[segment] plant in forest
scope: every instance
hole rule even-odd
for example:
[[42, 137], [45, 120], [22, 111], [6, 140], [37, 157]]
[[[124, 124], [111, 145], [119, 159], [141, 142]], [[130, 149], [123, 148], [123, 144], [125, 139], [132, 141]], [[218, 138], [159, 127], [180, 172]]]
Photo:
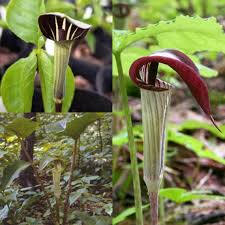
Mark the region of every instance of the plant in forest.
[[47, 14], [44, 14], [39, 17], [39, 26], [44, 36], [49, 39], [54, 40], [55, 44], [54, 51], [54, 69], [53, 73], [54, 85], [54, 100], [55, 104], [56, 112], [61, 112], [63, 99], [65, 95], [66, 68], [67, 68], [71, 50], [72, 45], [75, 41], [78, 42], [85, 37], [87, 33], [90, 28], [90, 25], [81, 22], [73, 19], [63, 14], [57, 13], [51, 13]]
[[138, 59], [131, 65], [130, 72], [130, 76], [133, 82], [140, 88], [141, 92], [142, 113], [144, 136], [144, 180], [148, 189], [151, 207], [151, 217], [153, 225], [158, 225], [158, 196], [163, 173], [164, 164], [165, 146], [166, 125], [168, 108], [169, 107], [172, 89], [172, 85], [157, 78], [158, 64], [161, 63], [169, 65], [172, 68], [180, 75], [182, 79], [188, 86], [198, 103], [206, 114], [211, 120], [218, 130], [220, 130], [215, 123], [211, 114], [209, 99], [207, 86], [206, 85], [201, 78], [197, 68], [190, 58], [178, 50], [167, 49], [159, 51], [149, 56], [142, 57]]
[[[38, 170], [28, 151], [28, 146], [23, 149], [28, 162], [21, 160], [17, 160], [11, 163], [4, 169], [0, 184], [0, 194], [7, 199], [7, 189], [13, 181], [19, 176], [20, 172], [29, 166], [31, 166], [34, 172], [34, 175], [43, 195], [50, 212], [49, 216], [53, 223], [54, 224], [60, 224], [64, 225], [68, 224], [68, 219], [69, 209], [71, 205], [70, 202], [71, 194], [73, 186], [72, 182], [73, 182], [74, 171], [76, 170], [79, 159], [79, 147], [80, 137], [88, 126], [103, 117], [104, 113], [85, 113], [68, 120], [69, 115], [64, 119], [57, 122], [48, 124], [44, 127], [45, 132], [57, 135], [57, 136], [71, 138], [75, 141], [72, 150], [72, 157], [68, 164], [70, 164], [69, 178], [66, 185], [67, 189], [62, 195], [61, 186], [62, 171], [65, 165], [63, 160], [57, 155], [50, 160], [46, 159], [45, 165], [52, 163], [52, 173], [53, 183], [52, 194], [55, 200], [52, 204], [48, 189], [44, 186], [40, 171], [44, 168], [40, 166]], [[40, 123], [26, 118], [17, 118], [8, 124], [2, 125], [6, 134], [15, 135], [21, 143], [27, 137], [39, 128], [40, 128]], [[16, 224], [16, 220], [23, 216], [19, 212], [20, 208], [14, 212], [14, 207], [8, 199], [0, 212], [5, 215], [4, 219], [9, 217], [15, 219], [14, 224]], [[37, 200], [36, 195], [28, 202], [24, 203], [21, 208], [25, 209], [25, 207], [33, 201]]]

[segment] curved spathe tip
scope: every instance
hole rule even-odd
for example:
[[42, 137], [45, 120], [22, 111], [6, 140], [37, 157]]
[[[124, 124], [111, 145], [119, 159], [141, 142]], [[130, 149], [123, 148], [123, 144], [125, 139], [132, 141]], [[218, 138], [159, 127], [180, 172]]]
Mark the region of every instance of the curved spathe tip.
[[[197, 68], [191, 59], [183, 53], [177, 50], [171, 49], [165, 49], [156, 52], [149, 56], [142, 57], [133, 62], [130, 68], [129, 73], [132, 80], [138, 87], [150, 90], [157, 91], [161, 91], [166, 90], [170, 88], [169, 84], [165, 83], [156, 78], [157, 74], [158, 63], [162, 63], [168, 65], [178, 73], [182, 79], [188, 86], [192, 94], [202, 109], [209, 117], [212, 121], [215, 126], [215, 122], [212, 119], [209, 98], [208, 89], [205, 83], [201, 77]], [[215, 127], [219, 130], [217, 126]]]
[[61, 13], [48, 13], [40, 15], [38, 21], [40, 29], [44, 36], [49, 39], [60, 42], [61, 41], [70, 41], [79, 40], [84, 38], [91, 27], [90, 25], [77, 20], [75, 20]]

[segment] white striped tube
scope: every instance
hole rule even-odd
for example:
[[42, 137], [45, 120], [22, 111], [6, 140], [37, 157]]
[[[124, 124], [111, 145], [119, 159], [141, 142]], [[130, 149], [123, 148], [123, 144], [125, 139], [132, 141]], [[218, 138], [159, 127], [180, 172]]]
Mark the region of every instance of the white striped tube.
[[167, 90], [158, 92], [141, 89], [142, 116], [143, 129], [144, 135], [144, 180], [147, 186], [150, 198], [151, 211], [152, 225], [156, 225], [158, 222], [158, 194], [162, 177], [164, 165], [165, 145], [165, 136], [166, 128], [167, 114], [170, 102], [172, 89], [171, 87]]
[[72, 42], [55, 42], [54, 51], [54, 97], [55, 103], [60, 104], [62, 103], [65, 93], [65, 89], [66, 71], [70, 55], [71, 45], [72, 47]]

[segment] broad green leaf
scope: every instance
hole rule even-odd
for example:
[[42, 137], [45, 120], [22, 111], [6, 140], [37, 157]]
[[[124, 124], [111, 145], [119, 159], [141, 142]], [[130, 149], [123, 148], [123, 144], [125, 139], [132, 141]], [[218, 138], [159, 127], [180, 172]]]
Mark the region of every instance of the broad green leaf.
[[60, 0], [48, 0], [46, 4], [46, 11], [49, 12], [59, 12], [67, 14], [70, 13], [70, 12], [75, 10], [75, 4], [70, 3], [68, 2], [64, 2]]
[[136, 32], [122, 31], [113, 31], [113, 53], [119, 53], [123, 51], [123, 50], [134, 42], [142, 40], [146, 38], [153, 37], [157, 39], [160, 48], [169, 48], [178, 49], [186, 53], [192, 53], [198, 51], [202, 51], [206, 50], [208, 51], [225, 52], [225, 35], [223, 32], [222, 26], [216, 22], [216, 18], [212, 17], [207, 19], [204, 19], [200, 17], [192, 17], [180, 15], [175, 20], [167, 21], [162, 21], [154, 25], [150, 24], [149, 26], [142, 28], [137, 28]]
[[185, 121], [179, 125], [178, 124], [178, 128], [180, 131], [185, 130], [189, 130], [204, 129], [208, 131], [217, 137], [222, 138], [220, 139], [225, 139], [225, 125], [219, 126], [219, 127], [222, 132], [219, 132], [214, 126], [214, 125], [208, 123], [195, 120], [187, 120]]
[[27, 58], [21, 59], [11, 66], [7, 70], [3, 77], [1, 85], [1, 92], [4, 104], [8, 112], [12, 112], [16, 113], [23, 112], [30, 112], [32, 107], [32, 101], [34, 90], [34, 82], [37, 65], [37, 58], [34, 50]]
[[[125, 220], [127, 217], [132, 215], [136, 213], [136, 211], [135, 207], [131, 207], [133, 208], [129, 208], [120, 213], [118, 216], [114, 217], [112, 221], [112, 225], [115, 225]], [[142, 210], [143, 210], [149, 207], [149, 204], [142, 206]]]
[[84, 131], [88, 126], [89, 125], [99, 119], [105, 114], [101, 113], [84, 113], [83, 116], [74, 118], [74, 119], [67, 123], [66, 126], [65, 130], [60, 133], [61, 135], [68, 136], [74, 139], [77, 139]]
[[192, 191], [188, 192], [187, 190], [180, 188], [167, 188], [165, 189], [161, 189], [160, 192], [160, 196], [167, 198], [177, 203], [182, 203], [194, 200], [225, 200], [225, 197], [216, 195], [212, 195], [212, 194], [200, 191]]
[[39, 126], [38, 122], [36, 122], [26, 118], [17, 118], [12, 121], [12, 122], [5, 126], [6, 132], [9, 132], [14, 134], [21, 138], [25, 138], [32, 134]]
[[72, 192], [69, 198], [69, 201], [70, 205], [74, 204], [81, 196], [83, 193], [88, 192], [87, 189], [83, 188], [84, 189], [80, 189], [75, 192]]
[[40, 78], [42, 94], [42, 96], [44, 107], [44, 111], [50, 113], [55, 111], [54, 107], [53, 88], [53, 65], [50, 56], [47, 55], [46, 51], [42, 50], [40, 50], [37, 55], [38, 55], [38, 66]]
[[13, 181], [14, 180], [19, 176], [20, 172], [27, 168], [30, 164], [28, 162], [20, 160], [16, 161], [15, 161], [10, 165], [5, 168], [3, 172], [3, 176], [1, 180], [0, 189], [2, 191], [4, 191]]
[[168, 137], [167, 137], [169, 141], [179, 144], [186, 147], [186, 148], [191, 150], [196, 153], [199, 157], [207, 158], [213, 160], [222, 164], [225, 165], [225, 159], [224, 159], [211, 150], [207, 149], [204, 148], [204, 144], [199, 140], [195, 138], [190, 136], [170, 129], [169, 131], [168, 129]]
[[[176, 129], [172, 129], [174, 128], [170, 126], [168, 128], [168, 133], [167, 137], [168, 141], [170, 141], [186, 147], [188, 149], [192, 150], [197, 156], [210, 159], [225, 165], [225, 159], [224, 159], [218, 155], [213, 151], [205, 148], [203, 143], [199, 140], [195, 138], [185, 134], [178, 132], [177, 130], [181, 129], [182, 131], [182, 124], [181, 127], [176, 127]], [[113, 137], [113, 145], [117, 146], [121, 146], [127, 143], [128, 141], [127, 131], [123, 130], [122, 131]], [[134, 126], [133, 129], [135, 137], [143, 139], [143, 134], [142, 127], [138, 126]], [[215, 129], [214, 126], [207, 129], [216, 133], [218, 131], [212, 130]], [[194, 122], [193, 125], [189, 124], [190, 129], [194, 127], [195, 127]], [[196, 123], [196, 127], [200, 128], [200, 124]], [[202, 124], [202, 128], [208, 128], [206, 124], [205, 127]], [[222, 136], [223, 138], [223, 134], [217, 134]], [[188, 125], [184, 126], [188, 128]]]
[[43, 13], [43, 0], [11, 0], [8, 5], [7, 10], [7, 14], [6, 18], [9, 29], [13, 32], [19, 37], [25, 41], [31, 43], [38, 45], [38, 42], [40, 35], [38, 24], [38, 19], [39, 15]]
[[[54, 95], [54, 88], [53, 83], [54, 85], [53, 79], [54, 81], [53, 74], [53, 58], [48, 55], [45, 50], [40, 50], [38, 53], [38, 67], [40, 75], [41, 85], [42, 95], [44, 106], [44, 111], [47, 112], [55, 112]], [[66, 73], [66, 85], [65, 96], [63, 101], [62, 112], [68, 112], [70, 107], [73, 100], [75, 89], [74, 75], [73, 75], [72, 71], [68, 65]]]

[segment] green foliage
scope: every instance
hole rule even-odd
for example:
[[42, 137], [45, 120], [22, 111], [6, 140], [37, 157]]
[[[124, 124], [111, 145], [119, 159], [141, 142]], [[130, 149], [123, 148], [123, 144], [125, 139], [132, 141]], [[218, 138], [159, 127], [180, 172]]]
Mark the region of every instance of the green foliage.
[[[38, 53], [38, 66], [40, 77], [42, 93], [42, 96], [44, 104], [44, 111], [47, 112], [55, 112], [54, 95], [53, 88], [54, 90], [53, 83], [53, 59], [49, 56], [47, 55], [46, 51], [42, 50], [41, 49]], [[74, 80], [74, 76], [69, 66], [68, 67], [66, 73], [66, 88], [65, 97], [63, 101], [62, 113], [63, 112], [68, 112], [69, 109], [74, 96], [75, 86]]]
[[2, 180], [1, 178], [0, 190], [3, 191], [18, 177], [21, 171], [27, 168], [30, 164], [27, 162], [20, 160], [13, 162], [11, 165], [7, 166], [4, 170]]
[[[225, 200], [225, 198], [224, 196], [214, 195], [209, 192], [199, 191], [188, 191], [182, 188], [166, 188], [160, 190], [160, 196], [168, 199], [174, 202], [179, 204], [195, 200]], [[112, 224], [115, 225], [123, 221], [128, 217], [134, 214], [135, 214], [135, 207], [133, 207], [125, 210], [115, 217], [113, 219]], [[141, 208], [144, 209], [149, 208], [149, 203], [148, 205], [145, 205]]]
[[[112, 221], [112, 225], [115, 225], [125, 220], [127, 217], [132, 215], [135, 214], [136, 209], [134, 208], [136, 207], [131, 207], [133, 208], [129, 208], [120, 213], [118, 216], [114, 217]], [[149, 206], [149, 204], [142, 206], [142, 210], [148, 208]]]
[[[175, 130], [173, 126], [169, 126], [168, 128], [167, 137], [167, 141], [175, 143], [184, 146], [188, 149], [194, 151], [197, 156], [210, 159], [225, 165], [225, 159], [224, 159], [218, 155], [212, 150], [210, 149], [206, 149], [202, 141], [188, 135], [179, 132], [179, 125]], [[224, 135], [219, 133], [216, 129], [216, 128], [212, 126], [207, 124], [203, 125], [203, 123], [199, 122], [192, 122], [188, 122], [180, 125], [180, 130], [185, 129], [194, 129], [203, 128], [207, 129], [211, 132], [221, 138], [224, 138]], [[121, 146], [127, 143], [128, 139], [127, 134], [125, 130], [124, 130], [119, 133], [113, 137], [113, 145], [117, 146]], [[140, 138], [143, 139], [143, 132], [141, 126], [134, 126], [133, 129], [135, 135], [138, 140]]]
[[193, 53], [197, 51], [208, 51], [225, 52], [225, 35], [223, 32], [222, 26], [217, 23], [215, 18], [204, 19], [199, 17], [179, 16], [174, 20], [168, 21], [162, 21], [156, 24], [152, 25], [151, 24], [146, 27], [142, 28], [137, 28], [136, 32], [122, 31], [113, 31], [113, 49], [114, 53], [122, 52], [124, 49], [133, 43], [142, 40], [146, 38], [153, 37], [157, 39], [160, 48], [169, 48], [178, 49], [184, 52], [189, 54]]
[[44, 1], [42, 0], [37, 0], [33, 1], [27, 0], [11, 0], [7, 8], [7, 22], [9, 29], [13, 32], [19, 37], [27, 42], [29, 42], [38, 45], [38, 41], [41, 35], [39, 31], [38, 22], [38, 16], [44, 12]]
[[60, 135], [67, 136], [72, 138], [75, 139], [79, 138], [79, 137], [90, 124], [101, 118], [104, 114], [102, 113], [84, 113], [83, 115], [79, 117], [75, 117], [75, 118], [69, 121], [68, 120], [67, 118], [62, 120], [55, 123], [50, 124], [47, 126], [46, 127], [46, 131], [49, 132], [54, 132], [59, 134]]
[[66, 14], [70, 16], [74, 16], [75, 6], [76, 5], [71, 3], [58, 0], [48, 0], [46, 3], [46, 11], [49, 12], [60, 12]]
[[195, 120], [185, 120], [185, 121], [177, 126], [177, 129], [180, 131], [186, 130], [190, 130], [203, 129], [208, 131], [215, 136], [219, 138], [224, 140], [225, 138], [225, 125], [219, 126], [219, 127], [222, 132], [220, 132], [216, 129], [215, 129], [214, 125], [207, 123]]
[[200, 157], [211, 159], [224, 165], [225, 165], [225, 159], [219, 156], [213, 151], [205, 148], [203, 143], [199, 140], [195, 138], [185, 134], [175, 131], [172, 129], [171, 128], [168, 132], [168, 141], [170, 141], [181, 145], [186, 147], [186, 148], [191, 150], [197, 154]]
[[1, 92], [4, 104], [7, 110], [7, 111], [16, 113], [21, 112], [31, 112], [33, 94], [34, 90], [34, 83], [35, 75], [37, 67], [37, 60], [34, 50], [27, 58], [21, 59], [11, 66], [7, 70], [3, 77], [1, 85]]
[[18, 136], [18, 137], [23, 139], [27, 137], [35, 131], [39, 126], [38, 122], [33, 121], [29, 119], [23, 118], [17, 118], [12, 121], [12, 122], [5, 126], [6, 133], [7, 132], [12, 133]]
[[160, 196], [167, 198], [177, 203], [182, 203], [194, 200], [225, 200], [225, 197], [217, 195], [212, 195], [212, 194], [201, 191], [190, 191], [190, 192], [184, 189], [180, 188], [168, 188], [164, 189], [161, 189], [160, 192]]

